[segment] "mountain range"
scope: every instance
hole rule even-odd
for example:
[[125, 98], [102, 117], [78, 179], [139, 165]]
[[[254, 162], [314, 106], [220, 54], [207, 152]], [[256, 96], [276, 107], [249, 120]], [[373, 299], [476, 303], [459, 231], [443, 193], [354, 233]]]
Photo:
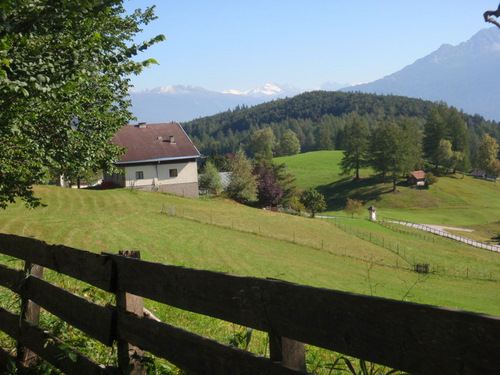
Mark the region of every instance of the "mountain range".
[[489, 120], [500, 120], [500, 30], [494, 27], [479, 31], [471, 39], [456, 46], [445, 44], [435, 51], [397, 72], [373, 82], [342, 89], [342, 91], [354, 91], [368, 93], [400, 95], [434, 101], [443, 101], [470, 114], [479, 114]]
[[[500, 66], [500, 30], [496, 27], [481, 30], [470, 39], [456, 46], [444, 44], [437, 50], [392, 74], [370, 83], [351, 86], [328, 82], [317, 89], [321, 90], [334, 91], [338, 90], [391, 95], [398, 95], [434, 101], [442, 101], [467, 113], [480, 115], [491, 120], [500, 120], [500, 89], [500, 75], [498, 71]], [[251, 106], [284, 97], [292, 97], [304, 91], [287, 84], [276, 84], [268, 83], [264, 87], [245, 91], [229, 90], [222, 92], [210, 91], [197, 86], [177, 85], [129, 92], [132, 102], [132, 111], [139, 121], [154, 122], [164, 122], [168, 121], [183, 122], [197, 118], [211, 115], [240, 106]]]

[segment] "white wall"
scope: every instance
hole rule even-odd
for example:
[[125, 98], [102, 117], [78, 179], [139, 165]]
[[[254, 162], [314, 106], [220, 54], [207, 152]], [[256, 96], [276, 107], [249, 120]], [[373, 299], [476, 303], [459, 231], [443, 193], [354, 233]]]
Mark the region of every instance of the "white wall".
[[[146, 165], [128, 166], [125, 167], [126, 175], [126, 187], [134, 186], [137, 187], [141, 186], [162, 185], [194, 183], [198, 183], [197, 166], [196, 162], [180, 162], [182, 163]], [[172, 169], [177, 169], [177, 177], [170, 177], [169, 171]], [[136, 172], [140, 171], [143, 172], [144, 179], [136, 179]]]

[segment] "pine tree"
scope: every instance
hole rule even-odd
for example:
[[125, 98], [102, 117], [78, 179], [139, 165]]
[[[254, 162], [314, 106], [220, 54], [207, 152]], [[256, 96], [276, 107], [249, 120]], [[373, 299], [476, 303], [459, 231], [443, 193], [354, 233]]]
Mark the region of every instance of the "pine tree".
[[220, 194], [223, 188], [223, 186], [219, 172], [216, 167], [212, 161], [208, 160], [204, 165], [203, 174], [201, 174], [199, 181], [199, 185], [200, 189], [207, 190], [216, 195]]
[[230, 182], [226, 190], [228, 196], [238, 202], [245, 204], [257, 201], [257, 182], [256, 177], [252, 172], [253, 169], [251, 161], [246, 156], [243, 150], [239, 148], [232, 162], [232, 173], [230, 178]]
[[368, 152], [368, 139], [369, 133], [368, 126], [357, 114], [347, 125], [345, 130], [346, 132], [347, 146], [340, 164], [343, 174], [349, 174], [353, 169], [356, 175], [355, 180], [359, 180], [359, 169], [367, 165], [368, 157], [367, 150]]

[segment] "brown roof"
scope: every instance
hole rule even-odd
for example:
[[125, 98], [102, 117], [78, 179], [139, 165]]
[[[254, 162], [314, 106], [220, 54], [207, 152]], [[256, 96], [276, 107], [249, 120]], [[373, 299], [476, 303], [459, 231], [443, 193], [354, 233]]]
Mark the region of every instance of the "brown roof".
[[138, 125], [126, 125], [119, 130], [112, 140], [115, 145], [127, 148], [125, 153], [117, 164], [150, 161], [166, 161], [171, 160], [196, 158], [201, 155], [181, 126], [176, 123], [165, 123], [151, 124], [141, 123]]
[[412, 176], [416, 178], [417, 180], [424, 179], [425, 179], [425, 172], [421, 170], [417, 171], [413, 171], [412, 173]]

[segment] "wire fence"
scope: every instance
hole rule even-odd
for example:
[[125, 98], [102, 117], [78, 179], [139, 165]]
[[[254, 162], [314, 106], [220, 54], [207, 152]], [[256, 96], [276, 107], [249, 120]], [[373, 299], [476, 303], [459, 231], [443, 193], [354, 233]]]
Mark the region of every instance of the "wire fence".
[[[396, 241], [350, 225], [347, 225], [344, 220], [333, 219], [333, 223], [340, 229], [361, 239], [368, 241], [389, 251], [397, 255], [402, 261], [396, 264], [396, 268], [411, 269], [420, 273], [429, 273], [442, 276], [476, 280], [500, 282], [500, 279], [497, 272], [489, 271], [470, 266], [454, 266], [430, 262], [418, 256], [418, 249], [411, 248], [403, 241]], [[424, 242], [435, 243], [434, 238], [423, 234], [397, 229], [392, 224], [397, 224], [393, 221], [377, 221], [377, 223], [384, 226], [393, 231], [414, 237], [418, 240]], [[417, 246], [425, 246], [423, 243]]]
[[[419, 257], [418, 250], [409, 246], [405, 241], [397, 241], [392, 237], [386, 237], [349, 225], [338, 219], [324, 219], [347, 233], [353, 235], [376, 246], [382, 247], [396, 256], [390, 259], [377, 260], [360, 255], [359, 251], [353, 250], [351, 246], [339, 245], [330, 234], [324, 235], [318, 234], [312, 238], [310, 233], [303, 233], [287, 226], [262, 225], [254, 223], [237, 216], [231, 217], [193, 210], [184, 208], [176, 209], [176, 207], [163, 204], [160, 213], [197, 222], [244, 233], [257, 235], [263, 237], [287, 242], [307, 247], [316, 251], [325, 252], [334, 256], [345, 257], [369, 264], [375, 262], [378, 266], [409, 271], [434, 274], [449, 277], [500, 282], [500, 278], [494, 273], [471, 267], [448, 266], [429, 262]], [[413, 236], [424, 242], [434, 242], [433, 236], [429, 236], [407, 232]], [[426, 246], [421, 244], [417, 246]]]
[[402, 225], [418, 229], [438, 235], [444, 237], [448, 238], [479, 248], [487, 250], [496, 252], [500, 252], [500, 245], [492, 245], [486, 244], [473, 240], [469, 238], [453, 234], [427, 225], [419, 224], [398, 220], [385, 220], [381, 222], [383, 223], [385, 222]]

